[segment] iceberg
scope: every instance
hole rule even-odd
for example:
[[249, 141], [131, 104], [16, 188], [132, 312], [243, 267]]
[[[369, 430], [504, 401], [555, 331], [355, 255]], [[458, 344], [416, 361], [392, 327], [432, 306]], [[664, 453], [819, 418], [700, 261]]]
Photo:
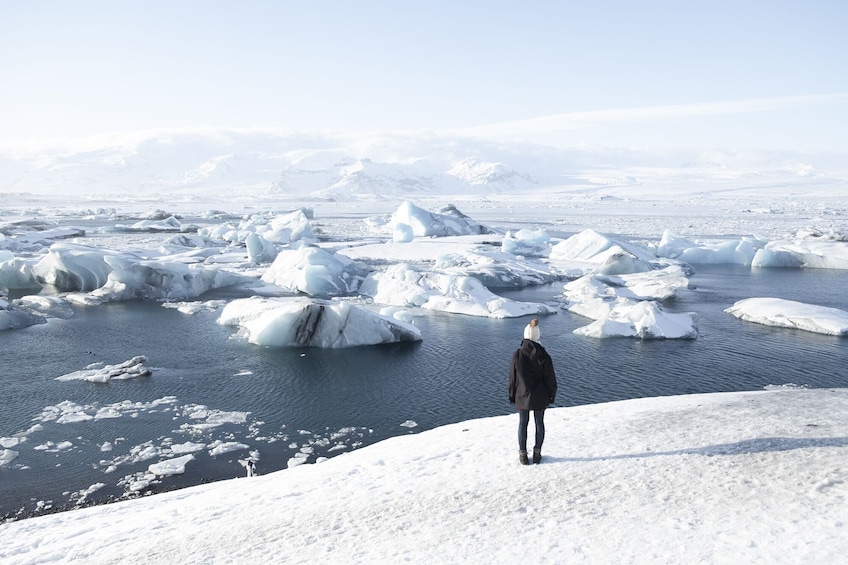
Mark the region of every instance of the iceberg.
[[310, 296], [325, 297], [347, 295], [356, 292], [368, 272], [368, 267], [341, 254], [335, 254], [318, 247], [302, 245], [296, 248], [281, 251], [261, 278], [263, 282], [276, 285], [291, 292], [306, 294]]
[[413, 307], [492, 318], [505, 318], [518, 317], [530, 314], [555, 313], [555, 309], [545, 304], [515, 301], [498, 296], [491, 292], [477, 279], [469, 276], [419, 270], [407, 264], [397, 264], [389, 267], [383, 271], [372, 273], [365, 280], [360, 288], [360, 293], [371, 297], [376, 303], [404, 307]]
[[677, 236], [669, 230], [665, 230], [656, 251], [658, 256], [677, 260], [692, 264], [734, 264], [750, 266], [759, 250], [763, 247], [764, 242], [755, 238], [746, 238], [698, 243]]
[[488, 229], [462, 213], [451, 204], [441, 209], [436, 213], [431, 213], [419, 207], [408, 201], [404, 201], [393, 215], [387, 226], [394, 233], [400, 232], [408, 235], [409, 231], [417, 237], [439, 237], [493, 233]]
[[0, 249], [0, 292], [19, 291], [27, 291], [38, 292], [42, 289], [42, 285], [40, 284], [28, 263], [15, 257], [10, 251]]
[[0, 331], [14, 329], [19, 329], [38, 324], [43, 324], [47, 322], [45, 317], [18, 306], [2, 294], [0, 294]]
[[848, 311], [777, 298], [750, 298], [737, 302], [725, 312], [745, 321], [776, 327], [789, 328], [828, 335], [844, 336], [848, 334]]
[[196, 458], [191, 454], [181, 456], [149, 465], [148, 470], [151, 474], [158, 476], [170, 476], [184, 473], [186, 464]]
[[413, 325], [369, 311], [348, 302], [294, 298], [274, 298], [252, 297], [231, 301], [223, 310], [217, 322], [222, 325], [236, 325], [242, 327], [242, 333], [250, 343], [264, 346], [338, 348], [422, 340], [420, 330]]
[[14, 450], [3, 448], [5, 449], [0, 449], [0, 467], [2, 467], [10, 464], [14, 459], [18, 457], [19, 452]]
[[478, 280], [489, 289], [510, 289], [550, 283], [562, 277], [552, 266], [538, 260], [519, 257], [507, 252], [477, 250], [460, 253], [449, 253], [438, 256], [434, 266], [436, 270], [449, 274], [470, 276]]
[[96, 383], [105, 383], [111, 380], [125, 380], [141, 376], [149, 376], [153, 373], [143, 365], [149, 360], [144, 356], [137, 356], [120, 364], [114, 365], [104, 365], [101, 363], [91, 365], [82, 370], [66, 374], [56, 378], [57, 381], [66, 381], [79, 380]]
[[666, 313], [659, 304], [653, 301], [637, 301], [621, 299], [612, 303], [607, 303], [595, 313], [598, 317], [592, 324], [576, 329], [573, 333], [589, 337], [601, 338], [618, 337], [636, 337], [642, 339], [695, 339], [697, 335], [694, 313]]
[[58, 296], [42, 295], [28, 295], [14, 301], [20, 306], [35, 314], [50, 318], [69, 319], [73, 317], [74, 313], [69, 303], [63, 298]]
[[595, 320], [591, 325], [575, 329], [574, 333], [591, 337], [636, 337], [644, 339], [692, 339], [697, 336], [696, 317], [693, 313], [666, 313], [659, 302], [675, 297], [678, 290], [688, 288], [688, 280], [681, 266], [672, 265], [660, 270], [616, 276], [597, 274], [588, 274], [564, 286], [563, 293], [568, 302], [567, 311]]
[[595, 271], [608, 274], [620, 274], [651, 271], [653, 267], [651, 263], [656, 261], [656, 255], [646, 248], [633, 244], [608, 237], [589, 228], [553, 246], [550, 252], [550, 260], [555, 261], [577, 261], [586, 262], [598, 265]]
[[520, 229], [513, 234], [511, 231], [507, 231], [502, 241], [501, 247], [504, 252], [516, 255], [535, 257], [544, 257], [549, 255], [551, 251], [550, 240], [551, 238], [545, 230]]
[[255, 214], [243, 219], [237, 224], [229, 221], [212, 228], [203, 228], [198, 231], [198, 235], [215, 239], [220, 239], [232, 243], [244, 243], [250, 235], [254, 234], [260, 236], [268, 242], [276, 244], [289, 244], [300, 240], [309, 241], [314, 240], [314, 234], [307, 214], [304, 210], [300, 209], [282, 215], [272, 214]]
[[177, 299], [194, 298], [210, 290], [233, 285], [249, 279], [244, 276], [222, 270], [170, 261], [140, 260], [129, 255], [113, 255], [104, 257], [104, 261], [111, 269], [106, 281], [101, 287], [90, 292], [91, 297], [99, 300], [108, 301], [139, 299]]
[[841, 241], [797, 240], [795, 241], [773, 241], [766, 244], [764, 248], [758, 250], [752, 261], [752, 267], [794, 267], [848, 270], [848, 242]]
[[122, 253], [102, 248], [97, 248], [78, 244], [58, 243], [51, 246], [47, 255], [38, 262], [33, 270], [36, 275], [47, 284], [53, 285], [63, 292], [73, 291], [88, 292], [105, 285], [112, 270], [112, 266], [107, 262], [106, 257], [119, 257]]

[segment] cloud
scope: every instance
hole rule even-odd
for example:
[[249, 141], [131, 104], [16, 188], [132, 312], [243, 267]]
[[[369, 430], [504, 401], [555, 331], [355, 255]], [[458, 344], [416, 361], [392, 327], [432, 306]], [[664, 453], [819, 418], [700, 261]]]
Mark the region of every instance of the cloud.
[[556, 114], [524, 120], [520, 120], [465, 129], [458, 133], [470, 135], [480, 135], [513, 132], [576, 130], [597, 125], [682, 118], [778, 111], [834, 103], [842, 103], [848, 101], [848, 93], [835, 93], [831, 94], [761, 98], [724, 102], [699, 103], [614, 109]]

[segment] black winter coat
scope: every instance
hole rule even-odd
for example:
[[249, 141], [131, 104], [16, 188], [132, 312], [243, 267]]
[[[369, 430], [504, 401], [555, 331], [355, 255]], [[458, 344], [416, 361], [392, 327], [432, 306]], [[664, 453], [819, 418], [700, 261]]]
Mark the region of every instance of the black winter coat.
[[516, 404], [516, 409], [531, 410], [541, 410], [546, 408], [549, 404], [554, 402], [557, 390], [557, 383], [551, 357], [540, 344], [528, 339], [523, 339], [520, 348], [514, 352], [511, 364], [509, 376], [509, 402]]

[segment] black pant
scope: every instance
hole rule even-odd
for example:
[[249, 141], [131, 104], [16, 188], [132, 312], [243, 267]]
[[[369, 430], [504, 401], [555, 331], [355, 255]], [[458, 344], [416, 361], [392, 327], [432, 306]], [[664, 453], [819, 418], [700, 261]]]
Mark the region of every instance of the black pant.
[[[519, 417], [518, 439], [520, 451], [527, 451], [527, 441], [528, 429], [530, 410], [526, 410], [518, 409]], [[541, 449], [545, 435], [545, 430], [544, 419], [545, 409], [533, 410], [535, 425], [535, 448]]]

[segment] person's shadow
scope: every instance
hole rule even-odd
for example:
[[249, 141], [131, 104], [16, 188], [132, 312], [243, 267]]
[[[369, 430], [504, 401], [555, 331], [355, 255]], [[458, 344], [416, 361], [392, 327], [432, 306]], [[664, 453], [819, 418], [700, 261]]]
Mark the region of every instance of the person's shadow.
[[832, 447], [848, 447], [848, 437], [820, 438], [802, 438], [772, 437], [770, 438], [759, 438], [743, 440], [738, 442], [669, 451], [663, 451], [588, 457], [563, 457], [546, 454], [541, 463], [564, 462], [581, 462], [604, 461], [623, 459], [632, 459], [678, 455], [725, 456], [770, 452], [790, 451], [797, 449]]

